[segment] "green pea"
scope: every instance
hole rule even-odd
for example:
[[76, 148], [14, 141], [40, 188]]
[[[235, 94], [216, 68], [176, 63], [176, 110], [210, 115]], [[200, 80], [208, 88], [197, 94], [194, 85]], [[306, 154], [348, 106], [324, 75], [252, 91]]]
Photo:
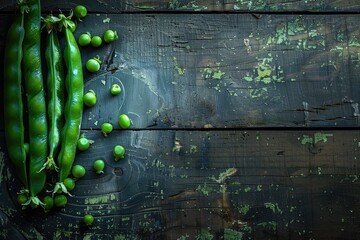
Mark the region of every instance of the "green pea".
[[18, 194], [17, 201], [19, 204], [23, 204], [27, 202], [28, 201], [28, 197], [24, 194], [20, 194], [19, 196]]
[[126, 129], [130, 127], [131, 123], [131, 121], [129, 117], [125, 114], [121, 114], [118, 118], [118, 122], [120, 127], [124, 129]]
[[83, 220], [84, 224], [88, 226], [92, 225], [94, 221], [94, 217], [92, 215], [88, 214], [86, 214], [83, 218]]
[[88, 71], [92, 73], [98, 72], [100, 69], [100, 68], [102, 61], [98, 58], [100, 57], [95, 57], [91, 59], [90, 59], [87, 61], [85, 66]]
[[95, 106], [95, 105], [97, 101], [96, 93], [92, 90], [88, 90], [90, 91], [86, 93], [83, 98], [83, 101], [86, 106], [91, 107]]
[[110, 93], [113, 95], [117, 95], [120, 94], [121, 90], [121, 86], [120, 88], [119, 84], [113, 84], [110, 89]]
[[88, 139], [84, 137], [80, 137], [77, 143], [77, 147], [80, 151], [84, 151], [88, 149], [89, 149], [90, 145], [91, 145], [91, 141]]
[[70, 191], [74, 189], [75, 187], [75, 181], [71, 178], [66, 178], [63, 183], [64, 183], [65, 186], [68, 191]]
[[102, 42], [102, 38], [99, 36], [93, 36], [91, 40], [91, 43], [93, 47], [97, 47], [101, 46]]
[[91, 42], [91, 35], [88, 31], [87, 33], [81, 34], [78, 39], [78, 44], [83, 47], [89, 45]]
[[[54, 199], [50, 196], [46, 196], [44, 197], [42, 202], [44, 203], [43, 207], [45, 211], [48, 211], [53, 208], [54, 204]], [[60, 199], [56, 200], [59, 201], [59, 200]]]
[[124, 158], [125, 150], [125, 148], [124, 147], [120, 145], [116, 145], [113, 150], [113, 155], [115, 158], [115, 160], [120, 160], [118, 159]]
[[103, 123], [101, 126], [101, 130], [103, 134], [105, 137], [110, 133], [112, 132], [113, 128], [112, 124], [107, 122]]
[[85, 168], [81, 165], [75, 165], [74, 167], [73, 165], [72, 171], [72, 175], [77, 179], [82, 178], [84, 176], [86, 172]]
[[77, 27], [76, 26], [75, 22], [72, 22], [69, 26], [70, 31], [73, 33], [74, 33]]
[[108, 43], [112, 42], [118, 39], [118, 36], [116, 31], [110, 30], [106, 30], [103, 37], [105, 42]]
[[97, 160], [95, 161], [93, 167], [94, 165], [94, 169], [95, 169], [97, 174], [105, 173], [103, 171], [103, 170], [105, 166], [105, 165], [104, 161], [100, 159], [101, 160]]
[[67, 203], [67, 197], [64, 195], [57, 195], [56, 197], [55, 195], [54, 201], [54, 205], [57, 207], [64, 207]]
[[87, 14], [87, 8], [85, 6], [81, 5], [77, 5], [74, 9], [73, 11], [74, 15], [78, 18], [84, 18]]

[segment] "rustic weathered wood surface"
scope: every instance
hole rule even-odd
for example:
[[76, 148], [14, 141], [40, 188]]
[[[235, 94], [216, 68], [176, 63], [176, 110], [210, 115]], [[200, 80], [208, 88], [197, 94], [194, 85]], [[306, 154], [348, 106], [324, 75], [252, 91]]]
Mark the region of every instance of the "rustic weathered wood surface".
[[[89, 15], [77, 26], [76, 36], [88, 31], [100, 35], [109, 28], [119, 31], [119, 41], [97, 48], [87, 47], [82, 49], [83, 62], [97, 55], [104, 61], [98, 74], [85, 73], [85, 90], [95, 90], [99, 101], [95, 107], [85, 109], [82, 127], [82, 132], [95, 142], [87, 152], [78, 153], [75, 163], [84, 165], [87, 171], [86, 177], [78, 181], [67, 206], [46, 214], [40, 209], [22, 211], [16, 202], [19, 182], [6, 155], [2, 116], [0, 123], [0, 239], [271, 239], [360, 239], [359, 173], [360, 141], [358, 104], [360, 100], [360, 51], [359, 4], [355, 1], [278, 1], [252, 1], [248, 0], [204, 1], [175, 0], [155, 1], [146, 0], [110, 1], [103, 0], [88, 3]], [[13, 17], [14, 1], [0, 0], [0, 38], [4, 39]], [[67, 10], [81, 2], [73, 1], [43, 1], [43, 12]], [[131, 130], [119, 130], [116, 118], [122, 113], [128, 114], [132, 120]], [[112, 149], [118, 143], [126, 148], [126, 157], [116, 163], [112, 156]], [[92, 164], [95, 159], [103, 159], [106, 163], [105, 173], [99, 176], [92, 171]], [[105, 138], [98, 130], [104, 121], [112, 121], [116, 130]], [[95, 222], [92, 227], [86, 227], [80, 222], [85, 213], [94, 214]], [[112, 97], [108, 91], [112, 83], [119, 83], [123, 90], [120, 96]], [[3, 57], [4, 41], [0, 39], [0, 53]]]
[[[134, 128], [191, 128], [213, 127], [217, 128], [258, 127], [355, 127], [359, 125], [359, 113], [358, 104], [360, 100], [358, 76], [360, 72], [359, 58], [360, 42], [358, 23], [360, 19], [359, 15], [304, 15], [261, 15], [257, 18], [249, 14], [208, 14], [204, 15], [198, 14], [175, 15], [171, 14], [122, 14], [118, 15], [91, 15], [78, 26], [77, 36], [91, 29], [92, 34], [101, 34], [108, 28], [118, 29], [120, 40], [113, 44], [105, 45], [101, 49], [84, 48], [82, 52], [84, 61], [97, 55], [104, 61], [100, 74], [86, 74], [87, 88], [103, 93], [98, 95], [109, 101], [99, 101], [99, 105], [89, 111], [89, 120], [84, 122], [83, 128], [96, 128], [94, 123], [116, 118], [118, 111], [107, 111], [108, 106], [122, 107], [122, 112], [133, 112]], [[119, 82], [125, 87], [121, 99], [113, 99], [105, 92], [113, 81]], [[5, 23], [0, 34], [2, 39], [12, 15], [0, 15], [0, 20]], [[3, 50], [3, 41], [0, 46]]]
[[[359, 171], [360, 133], [345, 131], [201, 131], [148, 131], [118, 131], [104, 139], [98, 131], [86, 131], [88, 137], [97, 141], [87, 152], [78, 154], [76, 164], [82, 164], [87, 170], [86, 177], [78, 181], [67, 206], [63, 209], [46, 214], [38, 209], [19, 212], [16, 202], [17, 179], [6, 159], [1, 160], [2, 179], [1, 186], [5, 197], [1, 197], [2, 225], [13, 228], [8, 231], [2, 230], [3, 237], [15, 231], [20, 236], [35, 238], [40, 235], [48, 239], [62, 239], [67, 238], [80, 239], [90, 236], [94, 239], [137, 239], [176, 239], [187, 236], [191, 239], [242, 239], [228, 236], [238, 236], [243, 235], [244, 239], [342, 239], [355, 239], [360, 236], [359, 225]], [[116, 163], [111, 156], [111, 151], [114, 144], [123, 144], [127, 150], [126, 158]], [[99, 158], [104, 159], [106, 163], [105, 173], [99, 176], [92, 171], [92, 162]], [[92, 213], [96, 219], [94, 226], [90, 228], [83, 227], [80, 220], [84, 213]]]
[[[127, 0], [123, 1], [115, 0], [99, 0], [86, 2], [86, 5], [90, 11], [94, 12], [111, 13], [149, 11], [178, 11], [205, 12], [220, 11], [239, 12], [243, 11], [274, 12], [281, 12], [285, 11], [298, 12], [359, 12], [360, 8], [360, 3], [356, 0], [321, 0], [301, 0], [297, 1], [289, 0], [162, 0], [158, 1], [152, 0]], [[78, 4], [84, 4], [84, 1], [76, 0], [65, 0], [61, 1], [42, 1], [44, 11], [52, 11], [60, 9], [65, 10], [69, 10]], [[14, 4], [15, 0], [1, 0], [0, 10], [6, 11], [14, 9]]]

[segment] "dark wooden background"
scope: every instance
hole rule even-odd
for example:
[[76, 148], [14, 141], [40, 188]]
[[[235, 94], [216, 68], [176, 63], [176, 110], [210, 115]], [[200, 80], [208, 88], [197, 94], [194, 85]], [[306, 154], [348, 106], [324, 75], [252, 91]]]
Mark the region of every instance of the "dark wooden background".
[[[279, 239], [360, 239], [360, 135], [359, 131], [360, 71], [360, 4], [354, 0], [308, 1], [260, 0], [161, 0], [131, 0], [125, 1], [104, 0], [85, 2], [90, 14], [77, 26], [75, 37], [87, 31], [101, 35], [107, 29], [117, 30], [120, 40], [97, 49], [91, 47], [81, 48], [83, 61], [98, 55], [104, 62], [98, 74], [85, 73], [85, 91], [92, 89], [97, 93], [99, 103], [94, 107], [85, 109], [81, 132], [95, 142], [88, 151], [78, 154], [74, 163], [84, 165], [87, 170], [86, 176], [78, 181], [67, 206], [46, 214], [40, 209], [21, 211], [16, 201], [18, 179], [6, 156], [2, 117], [0, 121], [0, 239]], [[14, 15], [15, 1], [0, 0], [0, 56], [3, 56], [5, 35]], [[84, 1], [42, 1], [43, 16], [51, 12], [66, 11]], [[133, 122], [130, 130], [120, 130], [116, 118], [122, 113], [128, 114]], [[112, 157], [112, 149], [118, 143], [126, 148], [126, 157], [116, 163]], [[92, 171], [92, 162], [102, 158], [106, 163], [105, 174], [98, 176]], [[115, 131], [105, 138], [99, 133], [100, 124], [106, 121], [114, 123]], [[80, 221], [85, 213], [92, 213], [96, 219], [92, 227], [84, 227]], [[121, 95], [114, 97], [107, 92], [112, 83], [119, 83], [123, 89]]]

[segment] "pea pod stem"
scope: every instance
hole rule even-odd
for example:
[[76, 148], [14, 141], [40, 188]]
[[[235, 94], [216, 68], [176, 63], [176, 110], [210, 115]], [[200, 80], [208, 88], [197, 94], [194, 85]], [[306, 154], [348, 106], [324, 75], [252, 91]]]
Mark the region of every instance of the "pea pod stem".
[[41, 64], [40, 39], [41, 18], [40, 17], [40, 0], [28, 0], [27, 4], [29, 8], [25, 16], [24, 21], [25, 35], [23, 45], [24, 54], [22, 67], [25, 73], [24, 78], [25, 88], [27, 99], [28, 112], [29, 152], [29, 169], [28, 171], [30, 196], [29, 201], [38, 206], [41, 202], [37, 197], [37, 196], [42, 190], [45, 184], [46, 178], [45, 172], [39, 172], [46, 160], [48, 149], [48, 140], [47, 136], [48, 132], [46, 112], [46, 107]]
[[27, 161], [26, 146], [24, 138], [23, 106], [22, 99], [22, 92], [21, 88], [22, 80], [22, 76], [21, 65], [23, 57], [22, 44], [25, 36], [24, 21], [24, 15], [23, 12], [16, 14], [16, 17], [7, 33], [4, 57], [4, 84], [3, 88], [4, 106], [4, 116], [5, 138], [7, 149], [8, 157], [15, 167], [18, 175], [25, 189], [21, 190], [20, 194], [24, 193], [28, 194], [28, 190]]
[[53, 197], [55, 193], [65, 193], [69, 195], [70, 196], [74, 196], [70, 194], [67, 189], [63, 182], [57, 182], [55, 186], [52, 194]]
[[100, 64], [102, 64], [102, 61], [101, 61], [99, 56], [97, 54], [97, 56], [93, 58], [93, 59], [99, 63]]
[[67, 92], [67, 98], [65, 104], [65, 112], [64, 110], [65, 122], [62, 130], [61, 141], [62, 142], [60, 152], [58, 156], [58, 164], [60, 168], [59, 175], [59, 181], [58, 185], [63, 183], [70, 173], [75, 158], [76, 152], [77, 142], [79, 138], [83, 109], [83, 92], [84, 94], [83, 85], [84, 85], [83, 76], [82, 64], [80, 52], [76, 41], [68, 26], [67, 22], [70, 20], [60, 13], [59, 17], [62, 21], [64, 26], [65, 41], [64, 58], [66, 69], [65, 87]]

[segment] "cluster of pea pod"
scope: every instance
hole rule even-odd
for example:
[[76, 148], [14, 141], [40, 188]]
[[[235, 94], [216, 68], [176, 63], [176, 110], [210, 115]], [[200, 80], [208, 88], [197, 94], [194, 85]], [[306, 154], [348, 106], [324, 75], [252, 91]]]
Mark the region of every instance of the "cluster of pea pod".
[[[46, 196], [42, 200], [38, 197], [44, 188], [47, 176], [47, 171], [53, 169], [58, 171], [57, 181], [53, 193], [62, 192], [67, 193], [66, 182], [72, 168], [76, 153], [76, 146], [79, 138], [83, 111], [83, 88], [84, 83], [81, 56], [79, 48], [73, 34], [75, 23], [73, 19], [83, 17], [86, 10], [83, 6], [71, 12], [70, 16], [64, 15], [41, 17], [41, 7], [40, 0], [18, 0], [18, 9], [14, 20], [7, 33], [4, 60], [4, 113], [5, 137], [8, 157], [15, 167], [18, 176], [23, 186], [18, 195], [18, 201], [25, 208], [29, 206], [33, 207], [42, 206], [46, 211], [54, 204], [60, 205], [65, 204], [63, 195], [58, 195], [54, 199], [50, 196]], [[42, 60], [41, 36], [42, 28], [46, 30], [45, 60], [47, 68], [47, 76], [43, 78], [42, 65]], [[61, 49], [58, 38], [58, 34], [64, 34], [65, 48]]]

